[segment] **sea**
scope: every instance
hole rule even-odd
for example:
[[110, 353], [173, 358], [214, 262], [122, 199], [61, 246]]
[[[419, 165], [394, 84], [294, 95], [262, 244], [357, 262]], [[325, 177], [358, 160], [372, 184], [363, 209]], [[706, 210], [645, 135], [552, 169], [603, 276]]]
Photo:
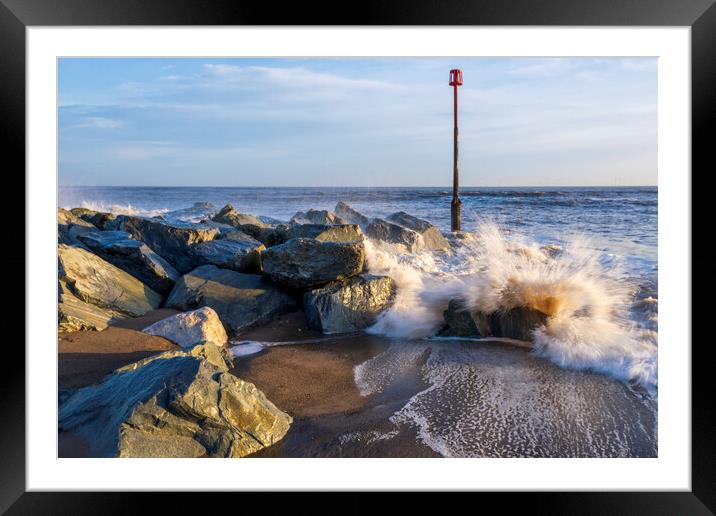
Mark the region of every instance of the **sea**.
[[[410, 376], [422, 387], [380, 419], [380, 426], [339, 436], [344, 446], [353, 439], [355, 449], [365, 446], [367, 439], [378, 444], [402, 435], [412, 435], [438, 455], [463, 457], [486, 456], [657, 456], [658, 356], [658, 187], [462, 187], [462, 234], [450, 234], [450, 203], [452, 195], [450, 188], [254, 187], [60, 187], [58, 205], [64, 208], [82, 207], [117, 213], [162, 217], [170, 221], [199, 222], [230, 202], [239, 212], [254, 214], [269, 222], [286, 222], [297, 212], [314, 208], [332, 210], [340, 200], [369, 217], [384, 217], [400, 210], [435, 224], [452, 243], [448, 253], [404, 253], [380, 242], [366, 241], [368, 271], [393, 276], [399, 289], [394, 304], [366, 333], [387, 343], [381, 354], [355, 366], [355, 382], [363, 395], [377, 399]], [[535, 331], [532, 350], [437, 337], [444, 309], [451, 298], [462, 298], [471, 308], [489, 311], [528, 305], [548, 313], [548, 323]], [[261, 349], [261, 343], [251, 343], [252, 349]]]

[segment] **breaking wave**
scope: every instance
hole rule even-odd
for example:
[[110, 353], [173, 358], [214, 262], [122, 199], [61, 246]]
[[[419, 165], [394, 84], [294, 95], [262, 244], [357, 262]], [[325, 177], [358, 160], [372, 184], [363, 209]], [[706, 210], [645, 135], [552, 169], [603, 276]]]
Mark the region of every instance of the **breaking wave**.
[[475, 232], [452, 238], [452, 249], [445, 253], [401, 254], [381, 243], [367, 241], [367, 265], [370, 272], [389, 275], [397, 282], [398, 291], [395, 303], [368, 331], [398, 338], [428, 338], [435, 335], [443, 323], [443, 312], [452, 298], [461, 298], [469, 309], [487, 313], [519, 307], [530, 307], [548, 315], [547, 323], [534, 331], [534, 353], [566, 368], [597, 371], [642, 388], [656, 397], [657, 383], [657, 301], [655, 297], [639, 298], [640, 287], [627, 277], [616, 260], [603, 260], [603, 252], [597, 249], [583, 236], [572, 237], [562, 247], [543, 246], [518, 238], [507, 239], [496, 224], [487, 222], [479, 225]]

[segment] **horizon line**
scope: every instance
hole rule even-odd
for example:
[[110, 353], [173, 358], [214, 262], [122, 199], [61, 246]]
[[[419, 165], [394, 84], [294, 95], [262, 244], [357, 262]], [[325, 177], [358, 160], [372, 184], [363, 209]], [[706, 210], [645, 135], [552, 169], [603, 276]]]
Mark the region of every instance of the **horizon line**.
[[[313, 185], [301, 186], [279, 185], [268, 186], [264, 185], [57, 185], [61, 188], [175, 188], [359, 188], [363, 189], [392, 188], [441, 188], [452, 190], [452, 185], [447, 186], [419, 185], [379, 186], [335, 185]], [[460, 188], [559, 188], [631, 188], [658, 187], [658, 184], [641, 184], [619, 185], [594, 184], [592, 185], [477, 185], [460, 186]]]

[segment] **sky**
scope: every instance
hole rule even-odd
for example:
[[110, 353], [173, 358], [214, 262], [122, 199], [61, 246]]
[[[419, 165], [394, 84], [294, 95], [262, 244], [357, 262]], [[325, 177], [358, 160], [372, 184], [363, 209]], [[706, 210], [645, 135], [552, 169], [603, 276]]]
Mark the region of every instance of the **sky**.
[[461, 186], [620, 186], [657, 184], [657, 58], [461, 58], [261, 58], [63, 58], [59, 60], [58, 85], [59, 174], [60, 186], [444, 186], [452, 185], [453, 135], [453, 90], [448, 84], [450, 68], [462, 68], [464, 83], [459, 89], [459, 163]]

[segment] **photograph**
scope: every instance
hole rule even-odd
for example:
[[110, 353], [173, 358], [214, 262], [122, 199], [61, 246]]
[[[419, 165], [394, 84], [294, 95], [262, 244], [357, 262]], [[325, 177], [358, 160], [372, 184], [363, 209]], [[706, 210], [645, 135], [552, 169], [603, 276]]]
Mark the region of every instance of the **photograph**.
[[60, 458], [658, 458], [659, 150], [658, 57], [385, 57], [68, 57], [57, 57], [57, 450]]

